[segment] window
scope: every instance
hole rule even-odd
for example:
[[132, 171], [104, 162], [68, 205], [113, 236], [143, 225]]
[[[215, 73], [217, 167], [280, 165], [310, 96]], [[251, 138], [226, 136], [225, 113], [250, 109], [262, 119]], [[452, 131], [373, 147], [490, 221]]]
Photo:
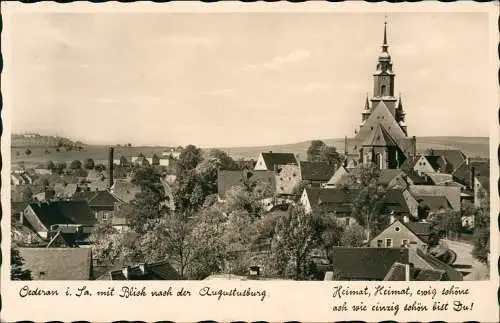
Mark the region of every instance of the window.
[[350, 225], [350, 218], [346, 218], [345, 221], [345, 225], [348, 226]]
[[383, 240], [377, 240], [377, 247], [379, 248], [383, 247]]
[[402, 247], [407, 248], [409, 247], [409, 240], [407, 239], [403, 239], [402, 242]]
[[399, 227], [395, 227], [395, 231], [398, 232], [400, 231], [400, 228]]
[[387, 248], [391, 248], [393, 246], [392, 241], [392, 239], [390, 238], [386, 238], [386, 246]]
[[381, 88], [381, 95], [384, 96], [386, 95], [386, 85], [382, 85]]

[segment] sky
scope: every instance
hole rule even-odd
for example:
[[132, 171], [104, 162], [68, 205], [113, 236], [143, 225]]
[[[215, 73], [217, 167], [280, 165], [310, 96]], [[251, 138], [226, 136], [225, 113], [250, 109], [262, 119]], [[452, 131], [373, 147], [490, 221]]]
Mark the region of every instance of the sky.
[[[13, 133], [30, 132], [65, 136], [91, 144], [178, 145], [194, 144], [203, 147], [226, 147], [279, 144], [318, 139], [351, 137], [360, 121], [366, 94], [372, 94], [374, 72], [383, 37], [384, 13], [23, 13], [14, 15], [11, 22], [12, 42], [12, 64], [10, 81], [12, 85], [12, 129]], [[396, 75], [395, 92], [402, 94], [409, 136], [487, 136], [492, 107], [498, 105], [489, 87], [483, 85], [493, 71], [488, 68], [489, 33], [487, 13], [390, 13], [387, 18], [389, 50]]]

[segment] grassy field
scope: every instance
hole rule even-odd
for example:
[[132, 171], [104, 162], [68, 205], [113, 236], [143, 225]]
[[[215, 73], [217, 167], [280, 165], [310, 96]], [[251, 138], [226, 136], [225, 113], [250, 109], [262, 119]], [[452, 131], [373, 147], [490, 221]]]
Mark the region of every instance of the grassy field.
[[[27, 167], [33, 167], [49, 160], [69, 162], [76, 159], [81, 160], [90, 157], [96, 160], [107, 160], [107, 146], [89, 145], [84, 147], [84, 151], [66, 151], [62, 147], [60, 152], [56, 152], [54, 147], [49, 148], [40, 146], [36, 147], [30, 147], [31, 151], [30, 155], [25, 154], [26, 147], [12, 147], [12, 165], [24, 162]], [[489, 155], [489, 139], [486, 137], [419, 137], [417, 140], [417, 151], [422, 152], [428, 149], [459, 149], [471, 157], [478, 157], [487, 158]], [[278, 152], [292, 152], [299, 155], [300, 159], [306, 159], [306, 152], [311, 142], [307, 141], [292, 144], [248, 147], [220, 148], [229, 153], [233, 158], [238, 159], [242, 158], [246, 159], [257, 158], [260, 153], [269, 151]], [[139, 155], [141, 153], [148, 157], [156, 154], [160, 156], [162, 152], [170, 149], [170, 147], [115, 147], [115, 154], [114, 158], [118, 159], [122, 156], [130, 157]], [[344, 139], [325, 139], [324, 143], [337, 147], [338, 151], [343, 152], [344, 146]], [[46, 154], [45, 149], [48, 149], [50, 153]], [[204, 149], [205, 152], [210, 149]]]

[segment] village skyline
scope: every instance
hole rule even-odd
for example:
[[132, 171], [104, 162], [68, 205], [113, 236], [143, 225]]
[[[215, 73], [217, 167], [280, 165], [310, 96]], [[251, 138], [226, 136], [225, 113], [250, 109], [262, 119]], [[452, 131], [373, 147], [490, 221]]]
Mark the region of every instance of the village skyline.
[[[36, 132], [45, 135], [58, 135], [91, 144], [103, 145], [127, 142], [142, 146], [171, 146], [192, 144], [202, 147], [244, 147], [289, 144], [316, 139], [342, 138], [353, 135], [366, 95], [372, 97], [372, 78], [381, 44], [384, 14], [306, 14], [299, 17], [289, 13], [267, 14], [196, 15], [197, 21], [206, 20], [207, 24], [193, 24], [193, 14], [163, 14], [147, 15], [113, 14], [103, 19], [100, 15], [50, 14], [25, 15], [13, 18], [14, 50], [20, 53], [13, 62], [13, 103], [12, 132]], [[388, 41], [396, 75], [396, 93], [401, 92], [407, 115], [408, 136], [433, 136], [488, 137], [489, 110], [495, 100], [482, 80], [488, 77], [488, 16], [483, 14], [457, 13], [389, 13], [388, 18]], [[126, 33], [127, 21], [131, 16], [141, 27]], [[102, 32], [94, 33], [85, 27], [90, 20]], [[36, 88], [27, 97], [21, 93], [36, 84]], [[29, 42], [33, 32], [40, 30], [37, 41]], [[52, 122], [38, 122], [45, 115], [51, 115]], [[15, 29], [27, 23], [31, 28]], [[414, 24], [419, 26], [418, 32], [411, 31]], [[257, 21], [260, 28], [251, 28]], [[342, 32], [349, 25], [349, 34]]]

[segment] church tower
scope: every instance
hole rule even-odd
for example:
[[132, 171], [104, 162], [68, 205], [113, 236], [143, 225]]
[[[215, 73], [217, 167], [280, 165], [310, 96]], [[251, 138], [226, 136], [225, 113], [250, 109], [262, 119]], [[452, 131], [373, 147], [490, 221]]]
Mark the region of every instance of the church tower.
[[346, 146], [347, 168], [354, 167], [360, 163], [374, 163], [381, 169], [388, 169], [399, 168], [406, 159], [415, 154], [416, 148], [416, 138], [408, 138], [401, 94], [396, 99], [395, 92], [395, 75], [391, 56], [389, 50], [387, 31], [387, 23], [385, 20], [384, 25], [382, 47], [377, 61], [376, 70], [373, 76], [373, 95], [371, 99], [366, 96], [365, 102], [362, 112], [362, 118], [359, 130], [355, 132], [354, 138], [346, 139]]

